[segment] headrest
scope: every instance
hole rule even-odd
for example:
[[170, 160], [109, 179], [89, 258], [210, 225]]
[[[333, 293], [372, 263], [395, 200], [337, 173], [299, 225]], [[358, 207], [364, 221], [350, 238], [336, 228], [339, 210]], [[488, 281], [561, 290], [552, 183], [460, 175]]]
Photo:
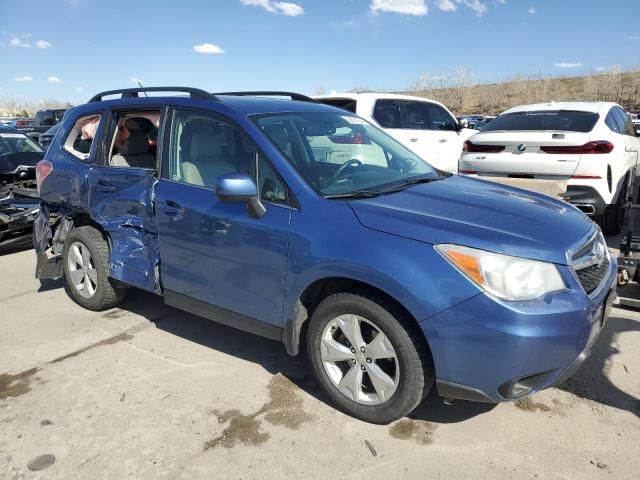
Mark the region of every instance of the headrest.
[[149, 152], [149, 145], [147, 136], [141, 131], [130, 131], [130, 135], [128, 139], [124, 142], [122, 148], [120, 152], [123, 155], [138, 155], [145, 154]]

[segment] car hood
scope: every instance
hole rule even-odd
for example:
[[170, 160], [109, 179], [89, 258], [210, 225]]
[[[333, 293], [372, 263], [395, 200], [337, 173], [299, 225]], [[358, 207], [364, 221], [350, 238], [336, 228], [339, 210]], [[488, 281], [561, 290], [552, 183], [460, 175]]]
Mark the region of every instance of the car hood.
[[505, 254], [561, 264], [567, 264], [566, 252], [577, 243], [595, 227], [592, 221], [570, 204], [539, 194], [477, 179], [454, 175], [446, 179], [414, 186], [398, 192], [368, 199], [353, 200], [348, 202], [363, 225], [368, 228], [433, 244], [449, 243], [472, 247]]

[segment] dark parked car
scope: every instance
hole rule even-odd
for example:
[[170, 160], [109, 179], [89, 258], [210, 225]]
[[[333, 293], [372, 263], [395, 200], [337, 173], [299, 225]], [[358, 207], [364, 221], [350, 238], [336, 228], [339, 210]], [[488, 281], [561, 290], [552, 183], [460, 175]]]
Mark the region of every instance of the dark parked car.
[[[42, 203], [35, 227], [38, 278], [65, 276], [71, 298], [86, 309], [101, 310], [117, 306], [131, 286], [159, 294], [167, 304], [283, 343], [291, 356], [299, 353], [304, 343], [316, 379], [335, 405], [354, 416], [374, 423], [387, 423], [410, 413], [435, 385], [442, 396], [488, 402], [515, 400], [566, 380], [584, 362], [603, 327], [615, 296], [617, 266], [598, 227], [572, 205], [543, 195], [438, 171], [378, 128], [354, 114], [299, 95], [270, 92], [212, 94], [193, 88], [165, 87], [103, 92], [70, 112], [36, 172]], [[158, 127], [157, 153], [152, 147], [143, 119]], [[360, 151], [358, 160], [345, 155], [356, 137]], [[137, 98], [139, 93], [163, 91], [188, 93]], [[245, 378], [238, 388], [252, 384]], [[119, 93], [120, 99], [102, 100]]]
[[38, 141], [42, 148], [46, 151], [49, 147], [60, 126], [60, 122], [43, 133], [38, 137]]
[[20, 117], [22, 118], [17, 118], [9, 122], [6, 126], [17, 130], [22, 132], [25, 130], [30, 131], [29, 129], [33, 125], [34, 119], [32, 118]]
[[53, 126], [59, 123], [63, 119], [66, 109], [49, 109], [45, 110], [41, 110], [37, 112], [35, 117], [30, 124], [18, 125], [15, 128], [19, 131], [33, 138], [37, 139], [40, 135], [48, 130]]
[[36, 164], [43, 158], [43, 151], [33, 140], [11, 128], [0, 126], [0, 250], [12, 246], [28, 244], [31, 238], [34, 218], [39, 210], [39, 200], [36, 188], [35, 175]]

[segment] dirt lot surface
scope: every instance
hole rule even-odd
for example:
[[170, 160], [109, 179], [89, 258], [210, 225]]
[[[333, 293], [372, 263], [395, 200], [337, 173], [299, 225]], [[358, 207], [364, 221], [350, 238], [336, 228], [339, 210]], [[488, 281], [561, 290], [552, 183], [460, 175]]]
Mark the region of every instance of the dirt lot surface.
[[75, 305], [66, 295], [62, 281], [42, 283], [34, 279], [35, 255], [31, 250], [0, 256], [0, 478], [92, 479], [155, 478], [182, 479], [280, 479], [285, 478], [370, 479], [636, 479], [640, 478], [640, 312], [616, 308], [588, 361], [574, 378], [560, 388], [544, 391], [525, 401], [495, 406], [460, 402], [448, 407], [434, 394], [411, 416], [388, 426], [369, 425], [346, 416], [327, 405], [310, 375], [305, 359], [287, 357], [281, 345], [166, 307], [159, 297], [135, 292], [121, 308], [101, 313], [88, 312]]

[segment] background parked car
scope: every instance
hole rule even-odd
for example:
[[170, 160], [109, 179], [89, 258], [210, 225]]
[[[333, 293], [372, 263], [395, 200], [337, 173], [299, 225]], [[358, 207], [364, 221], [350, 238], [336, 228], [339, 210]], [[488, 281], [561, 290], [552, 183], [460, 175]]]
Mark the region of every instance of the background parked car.
[[15, 118], [9, 122], [6, 126], [17, 130], [23, 133], [33, 130], [31, 130], [34, 120], [33, 118], [22, 117], [18, 118]]
[[17, 117], [11, 117], [3, 116], [1, 117], [0, 118], [0, 125], [5, 126], [9, 126], [11, 122], [17, 120]]
[[46, 151], [49, 147], [52, 141], [60, 126], [60, 122], [43, 133], [38, 137], [38, 141], [41, 147]]
[[506, 111], [466, 142], [460, 162], [460, 173], [484, 176], [503, 176], [515, 178], [567, 180], [567, 199], [594, 219], [609, 234], [617, 234], [621, 230], [624, 219], [625, 198], [637, 164], [640, 147], [640, 141], [630, 118], [618, 104], [604, 102], [551, 102], [551, 103], [520, 106]]
[[381, 93], [344, 93], [316, 97], [317, 101], [353, 112], [370, 122], [381, 127], [386, 132], [435, 167], [450, 172], [457, 172], [459, 158], [463, 142], [475, 132], [467, 128], [463, 128], [461, 124], [445, 106], [438, 102], [421, 97]]
[[8, 127], [0, 126], [0, 249], [5, 249], [10, 246], [23, 245], [30, 242], [34, 219], [39, 209], [39, 197], [36, 189], [35, 172], [37, 162], [43, 158], [44, 153], [38, 144], [25, 135]]
[[66, 109], [48, 109], [46, 110], [42, 110], [37, 112], [35, 117], [30, 125], [26, 125], [23, 127], [17, 126], [16, 128], [23, 133], [24, 133], [33, 138], [37, 138], [42, 134], [61, 121], [65, 113]]
[[497, 117], [491, 116], [486, 116], [481, 120], [475, 123], [474, 128], [479, 131], [482, 131], [492, 120], [496, 118]]

